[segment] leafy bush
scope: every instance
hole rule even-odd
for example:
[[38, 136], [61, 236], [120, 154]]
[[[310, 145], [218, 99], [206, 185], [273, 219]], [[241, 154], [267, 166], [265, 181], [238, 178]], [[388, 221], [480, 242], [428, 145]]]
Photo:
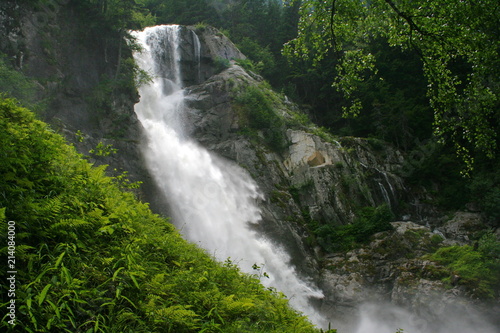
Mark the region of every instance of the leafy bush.
[[331, 252], [340, 251], [347, 251], [369, 241], [370, 237], [375, 233], [393, 229], [390, 223], [394, 218], [394, 214], [386, 204], [376, 207], [365, 207], [360, 209], [356, 214], [357, 218], [354, 223], [340, 226], [335, 226], [328, 224], [318, 226], [314, 231], [319, 244], [326, 250]]
[[8, 96], [16, 98], [21, 101], [26, 105], [30, 107], [40, 109], [42, 105], [36, 100], [37, 90], [35, 81], [28, 78], [23, 73], [12, 68], [7, 60], [6, 56], [0, 53], [0, 92], [7, 94]]
[[201, 33], [205, 31], [207, 29], [208, 25], [204, 22], [199, 22], [194, 25], [194, 26], [197, 33]]
[[[16, 326], [12, 327], [5, 319], [0, 324], [0, 329], [5, 332], [268, 332], [317, 332], [307, 320], [289, 307], [286, 299], [278, 293], [264, 288], [257, 279], [241, 273], [231, 262], [219, 263], [193, 244], [187, 243], [167, 220], [151, 212], [147, 204], [137, 201], [130, 192], [121, 192], [116, 183], [123, 180], [105, 177], [105, 167], [93, 167], [59, 136], [12, 99], [1, 99], [0, 107], [0, 239], [7, 240], [7, 221], [14, 221], [16, 230]], [[2, 261], [6, 263], [7, 245], [2, 241]], [[4, 306], [9, 300], [6, 292], [2, 292], [0, 301]]]
[[274, 72], [276, 69], [276, 62], [274, 56], [268, 47], [263, 47], [259, 45], [256, 41], [246, 37], [237, 45], [241, 52], [250, 58], [255, 65], [253, 71], [260, 73], [267, 77], [272, 74], [277, 74]]
[[272, 99], [264, 93], [264, 89], [259, 86], [248, 85], [235, 99], [236, 103], [240, 106], [243, 111], [249, 127], [252, 129], [262, 131], [264, 135], [264, 139], [268, 146], [278, 152], [283, 150], [286, 145], [286, 140], [284, 132], [284, 120], [274, 111]]
[[258, 73], [262, 70], [262, 64], [261, 62], [257, 63], [247, 58], [248, 59], [238, 59], [236, 62], [236, 63], [247, 71]]
[[443, 280], [448, 283], [451, 283], [451, 276], [454, 275], [458, 276], [458, 284], [463, 285], [470, 289], [476, 296], [488, 298], [493, 298], [498, 291], [500, 286], [500, 243], [494, 234], [490, 232], [482, 236], [477, 245], [477, 249], [470, 245], [444, 247], [439, 249], [428, 257], [432, 260], [442, 264], [448, 269], [448, 275]]
[[113, 110], [112, 105], [113, 98], [109, 97], [123, 95], [133, 96], [137, 94], [137, 88], [143, 85], [151, 82], [152, 78], [147, 72], [139, 68], [132, 57], [129, 57], [121, 60], [118, 72], [112, 77], [108, 75], [101, 77], [99, 84], [94, 87], [87, 98], [87, 100], [94, 109], [106, 113]]
[[228, 59], [220, 57], [218, 57], [214, 60], [215, 72], [215, 73], [219, 73], [226, 69], [230, 67], [230, 62]]
[[496, 223], [497, 226], [500, 225], [500, 176], [497, 169], [500, 167], [500, 158], [497, 159], [488, 163], [484, 163], [482, 167], [475, 170], [474, 176], [468, 187], [469, 187], [471, 194], [471, 200], [479, 204], [479, 205], [489, 219]]

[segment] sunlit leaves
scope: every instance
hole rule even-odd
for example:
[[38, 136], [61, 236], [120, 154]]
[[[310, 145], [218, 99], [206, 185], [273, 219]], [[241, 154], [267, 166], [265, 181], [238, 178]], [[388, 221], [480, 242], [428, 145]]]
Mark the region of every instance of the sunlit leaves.
[[361, 108], [361, 103], [358, 97], [351, 97], [357, 89], [359, 84], [364, 81], [367, 72], [373, 71], [375, 58], [374, 60], [373, 55], [364, 53], [360, 50], [350, 50], [344, 52], [343, 59], [337, 66], [337, 71], [338, 75], [335, 77], [333, 85], [335, 87], [351, 100], [351, 106], [344, 108], [344, 116], [357, 116]]
[[[480, 153], [493, 157], [498, 149], [497, 142], [498, 121], [494, 118], [499, 105], [498, 96], [500, 92], [499, 76], [499, 25], [500, 9], [496, 1], [484, 0], [475, 2], [442, 0], [438, 1], [424, 0], [419, 1], [401, 0], [376, 0], [367, 2], [348, 0], [335, 0], [329, 1], [310, 0], [302, 1], [299, 37], [285, 45], [284, 54], [291, 58], [312, 59], [315, 65], [329, 52], [337, 52], [337, 66], [336, 77], [332, 77], [335, 87], [355, 103], [357, 87], [365, 77], [360, 70], [368, 55], [365, 45], [373, 38], [380, 36], [385, 38], [391, 46], [416, 50], [424, 63], [424, 73], [428, 82], [428, 95], [435, 113], [435, 134], [444, 141], [456, 147], [457, 153], [467, 164], [470, 171], [474, 155]], [[365, 71], [372, 68], [364, 65]]]

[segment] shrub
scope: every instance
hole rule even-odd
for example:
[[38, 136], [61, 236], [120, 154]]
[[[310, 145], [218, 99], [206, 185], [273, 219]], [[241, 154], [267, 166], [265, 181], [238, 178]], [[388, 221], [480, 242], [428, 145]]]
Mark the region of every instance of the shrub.
[[463, 246], [453, 246], [440, 248], [434, 253], [428, 257], [432, 260], [444, 265], [448, 271], [448, 275], [443, 280], [448, 283], [451, 283], [451, 275], [457, 275], [459, 278], [457, 283], [465, 286], [473, 292], [477, 296], [486, 298], [490, 298], [494, 297], [500, 286], [500, 244], [493, 233], [486, 233], [479, 241], [476, 249], [472, 246], [467, 245]]
[[274, 56], [268, 47], [264, 47], [260, 46], [257, 42], [249, 38], [245, 37], [237, 46], [241, 51], [244, 54], [255, 64], [253, 71], [261, 73], [266, 77], [270, 77], [272, 73], [275, 74], [276, 62]]
[[394, 218], [394, 214], [386, 204], [376, 207], [364, 207], [358, 210], [356, 214], [357, 217], [354, 223], [340, 226], [335, 226], [327, 224], [317, 227], [314, 231], [319, 243], [325, 250], [334, 252], [337, 251], [347, 251], [368, 242], [371, 236], [376, 233], [393, 229], [390, 223]]
[[25, 105], [40, 111], [43, 109], [41, 102], [36, 100], [37, 93], [37, 86], [34, 80], [27, 77], [21, 72], [14, 69], [9, 63], [6, 56], [0, 53], [0, 91], [10, 97], [16, 98]]
[[215, 73], [219, 73], [226, 69], [228, 69], [230, 66], [230, 62], [228, 59], [220, 57], [217, 57], [214, 62], [215, 72]]
[[238, 59], [236, 62], [236, 63], [247, 71], [258, 73], [262, 70], [262, 66], [263, 66], [261, 62], [256, 63], [253, 61], [247, 58], [248, 59]]
[[482, 171], [478, 171], [472, 180], [469, 186], [473, 200], [478, 203], [486, 215], [498, 225], [500, 225], [500, 177], [497, 172], [500, 162], [497, 161], [496, 163], [492, 163], [491, 172]]
[[201, 33], [205, 31], [207, 29], [208, 25], [204, 22], [199, 22], [194, 25], [195, 30], [197, 33]]
[[271, 97], [267, 96], [263, 89], [259, 86], [249, 85], [236, 97], [235, 102], [240, 106], [243, 111], [243, 115], [251, 129], [262, 131], [265, 141], [271, 149], [280, 152], [286, 147], [286, 138], [284, 132], [284, 120], [275, 111], [273, 107], [273, 102]]

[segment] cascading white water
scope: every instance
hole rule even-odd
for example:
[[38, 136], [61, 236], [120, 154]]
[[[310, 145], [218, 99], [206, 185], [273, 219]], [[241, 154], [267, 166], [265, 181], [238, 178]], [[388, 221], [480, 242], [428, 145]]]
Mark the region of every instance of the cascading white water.
[[192, 31], [192, 32], [194, 43], [195, 58], [197, 62], [197, 69], [196, 67], [197, 74], [197, 78], [196, 76], [197, 82], [201, 81], [201, 44], [198, 37], [194, 31]]
[[321, 318], [309, 304], [309, 298], [323, 298], [322, 293], [298, 277], [294, 269], [289, 263], [289, 256], [285, 251], [251, 229], [249, 225], [258, 223], [261, 218], [258, 202], [262, 197], [256, 184], [246, 172], [236, 165], [224, 161], [205, 149], [189, 138], [185, 130], [182, 82], [179, 60], [179, 26], [159, 26], [148, 28], [141, 32], [133, 33], [144, 50], [135, 54], [138, 66], [154, 75], [153, 83], [140, 88], [141, 101], [135, 106], [135, 111], [147, 134], [148, 144], [144, 154], [147, 164], [159, 187], [166, 192], [172, 212], [173, 220], [187, 239], [200, 245], [219, 260], [223, 261], [229, 258], [238, 264], [243, 271], [253, 274], [252, 265], [257, 264], [271, 277], [262, 279], [265, 285], [275, 287], [289, 297], [291, 305], [308, 316], [312, 322], [320, 326], [325, 324]]

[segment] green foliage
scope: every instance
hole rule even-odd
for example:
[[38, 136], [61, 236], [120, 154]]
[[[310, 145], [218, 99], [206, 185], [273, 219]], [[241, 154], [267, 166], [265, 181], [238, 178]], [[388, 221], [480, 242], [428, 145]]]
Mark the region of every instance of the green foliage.
[[433, 234], [433, 235], [430, 239], [431, 246], [437, 246], [442, 243], [443, 239], [440, 235], [436, 234]]
[[0, 53], [0, 93], [8, 94], [7, 96], [16, 98], [22, 102], [25, 105], [33, 108], [39, 110], [43, 107], [40, 101], [36, 100], [37, 90], [36, 82], [26, 76], [21, 72], [14, 69], [10, 64], [5, 55]]
[[144, 1], [140, 0], [128, 0], [124, 1], [112, 0], [79, 0], [75, 2], [75, 4], [86, 11], [87, 16], [93, 16], [94, 22], [91, 23], [91, 28], [97, 27], [106, 28], [110, 27], [114, 31], [123, 31], [129, 29], [141, 29], [147, 26], [154, 25], [156, 21], [154, 17], [144, 5]]
[[368, 242], [371, 236], [376, 233], [393, 229], [390, 223], [394, 218], [394, 215], [387, 205], [382, 205], [377, 207], [365, 207], [358, 210], [356, 214], [357, 217], [354, 223], [340, 226], [334, 226], [330, 224], [316, 225], [313, 231], [319, 244], [328, 252], [346, 251]]
[[100, 142], [95, 146], [97, 147], [90, 150], [89, 153], [98, 156], [108, 156], [117, 152], [117, 149], [115, 148], [110, 144], [105, 145], [104, 143]]
[[272, 149], [279, 152], [283, 150], [286, 146], [286, 138], [284, 132], [284, 121], [282, 117], [276, 113], [273, 98], [269, 89], [261, 86], [248, 85], [244, 89], [235, 99], [236, 104], [240, 107], [250, 129], [261, 131], [264, 136], [264, 140], [268, 145]]
[[82, 131], [81, 130], [77, 130], [75, 133], [75, 135], [77, 142], [82, 143], [85, 139], [85, 137]]
[[289, 38], [294, 37], [297, 25], [297, 16], [298, 6], [285, 7], [278, 1], [259, 0], [245, 1], [240, 0], [230, 1], [212, 0], [208, 1], [190, 0], [144, 0], [145, 5], [156, 18], [159, 24], [172, 24], [195, 25], [197, 29], [203, 29], [206, 24], [216, 27], [232, 40], [255, 65], [253, 70], [258, 72], [269, 80], [276, 84], [281, 84], [287, 78], [284, 74], [287, 70], [286, 62], [281, 54], [281, 47]]
[[433, 114], [426, 96], [427, 84], [423, 75], [421, 60], [416, 53], [409, 50], [400, 51], [389, 47], [383, 39], [371, 42], [370, 51], [374, 56], [377, 73], [368, 77], [364, 83], [356, 86], [356, 94], [363, 105], [358, 117], [350, 119], [349, 124], [344, 130], [351, 135], [379, 138], [407, 151], [416, 146], [418, 142], [430, 138], [432, 131]]
[[97, 47], [103, 51], [105, 60], [108, 65], [99, 78], [99, 83], [85, 96], [90, 106], [96, 111], [108, 114], [114, 110], [113, 101], [118, 100], [121, 95], [133, 96], [137, 95], [137, 87], [152, 81], [150, 75], [136, 64], [131, 53], [139, 47], [129, 32], [130, 29], [141, 29], [147, 26], [155, 24], [155, 19], [144, 6], [143, 1], [135, 0], [118, 1], [114, 0], [77, 0], [67, 5], [74, 8], [74, 12], [80, 15], [84, 29], [81, 33], [82, 44], [87, 43], [89, 48]]
[[251, 59], [254, 64], [253, 69], [258, 73], [260, 73], [266, 77], [270, 77], [274, 72], [276, 67], [274, 56], [268, 47], [264, 47], [260, 46], [258, 42], [245, 36], [241, 42], [237, 45], [241, 52]]
[[381, 38], [386, 40], [389, 46], [405, 50], [414, 50], [422, 60], [423, 72], [427, 81], [427, 91], [434, 114], [434, 133], [443, 141], [453, 146], [457, 155], [466, 163], [466, 173], [472, 170], [476, 154], [481, 153], [490, 158], [494, 157], [498, 148], [498, 112], [500, 85], [498, 81], [499, 74], [498, 41], [498, 7], [496, 1], [487, 0], [476, 3], [443, 0], [418, 3], [408, 0], [399, 1], [379, 0], [369, 2], [346, 0], [325, 1], [307, 0], [301, 2], [301, 19], [299, 23], [299, 36], [286, 45], [284, 51], [288, 57], [302, 61], [309, 61], [314, 68], [327, 59], [331, 59], [337, 74], [332, 76], [334, 85], [350, 103], [347, 108], [355, 107], [355, 114], [359, 109], [360, 98], [356, 92], [360, 85], [370, 77], [370, 72], [376, 69], [373, 55], [369, 46], [373, 41]]
[[401, 175], [405, 177], [411, 182], [427, 187], [434, 196], [433, 203], [445, 209], [463, 209], [467, 203], [473, 203], [484, 213], [486, 218], [494, 225], [499, 225], [500, 221], [500, 176], [497, 171], [500, 166], [500, 158], [490, 159], [483, 156], [478, 156], [476, 166], [470, 177], [463, 177], [459, 172], [465, 168], [464, 163], [455, 155], [452, 148], [438, 144], [432, 141], [419, 143], [417, 147], [408, 154]]
[[143, 2], [153, 15], [157, 17], [158, 23], [163, 24], [178, 24], [191, 25], [200, 24], [200, 22], [214, 23], [213, 19], [218, 19], [218, 14], [216, 10], [213, 6], [210, 6], [208, 1], [190, 0], [185, 0], [181, 1], [177, 0], [144, 0]]
[[218, 57], [214, 60], [215, 72], [217, 73], [221, 72], [224, 70], [229, 68], [230, 66], [230, 62], [228, 59], [220, 57]]
[[488, 218], [496, 225], [500, 225], [500, 175], [498, 172], [500, 165], [500, 157], [492, 161], [477, 160], [480, 162], [480, 166], [476, 168], [472, 176], [472, 179], [468, 182], [467, 191], [470, 191], [470, 201], [475, 202], [485, 213]]
[[439, 248], [436, 252], [429, 256], [430, 259], [442, 264], [447, 268], [449, 275], [442, 279], [448, 283], [452, 282], [451, 276], [454, 275], [458, 276], [457, 283], [465, 286], [477, 296], [485, 298], [494, 298], [500, 289], [500, 243], [494, 234], [490, 232], [482, 236], [478, 242], [477, 248], [468, 245], [462, 246], [455, 246]]
[[[128, 173], [129, 172], [125, 171], [113, 177], [114, 182], [122, 189], [138, 189], [143, 182], [141, 181], [132, 182], [128, 177]], [[115, 174], [119, 170], [115, 169], [114, 169]]]
[[8, 93], [14, 97], [24, 100], [30, 98], [30, 96], [34, 91], [34, 83], [28, 79], [21, 73], [13, 69], [8, 63], [5, 56], [1, 54], [0, 59], [0, 91]]
[[[187, 243], [167, 220], [152, 213], [147, 204], [139, 202], [128, 192], [122, 192], [116, 184], [124, 181], [123, 176], [115, 179], [105, 176], [105, 167], [93, 167], [58, 135], [12, 99], [1, 99], [0, 107], [0, 238], [7, 239], [7, 221], [16, 221], [16, 283], [16, 326], [12, 327], [3, 319], [0, 325], [3, 332], [249, 332], [317, 332], [307, 320], [290, 308], [286, 299], [277, 292], [264, 288], [255, 277], [243, 274], [229, 261], [224, 264], [215, 261], [195, 245]], [[6, 305], [7, 293], [2, 292], [0, 302]], [[3, 256], [8, 252], [5, 241], [0, 249]]]
[[263, 65], [261, 62], [257, 63], [247, 58], [248, 59], [240, 59], [236, 60], [236, 64], [242, 67], [247, 71], [250, 71], [255, 73], [259, 73], [262, 71]]
[[261, 280], [262, 278], [263, 277], [270, 278], [270, 277], [267, 272], [264, 271], [264, 268], [265, 264], [261, 264], [261, 266], [260, 266], [255, 263], [252, 265], [252, 269], [256, 272], [254, 275], [257, 279]]
[[500, 243], [498, 239], [494, 233], [488, 230], [478, 241], [478, 250], [483, 256], [489, 260], [497, 261], [496, 264], [500, 264], [498, 261], [500, 258]]
[[124, 136], [120, 127], [123, 117], [130, 116], [126, 114], [116, 114], [116, 107], [112, 102], [118, 100], [122, 95], [133, 96], [137, 95], [137, 88], [142, 85], [151, 82], [152, 78], [147, 72], [140, 69], [131, 56], [119, 60], [120, 64], [114, 76], [104, 75], [100, 78], [99, 83], [85, 96], [88, 103], [97, 116], [106, 114], [115, 113], [114, 117], [116, 121], [114, 124], [115, 130], [113, 131], [117, 137]]

